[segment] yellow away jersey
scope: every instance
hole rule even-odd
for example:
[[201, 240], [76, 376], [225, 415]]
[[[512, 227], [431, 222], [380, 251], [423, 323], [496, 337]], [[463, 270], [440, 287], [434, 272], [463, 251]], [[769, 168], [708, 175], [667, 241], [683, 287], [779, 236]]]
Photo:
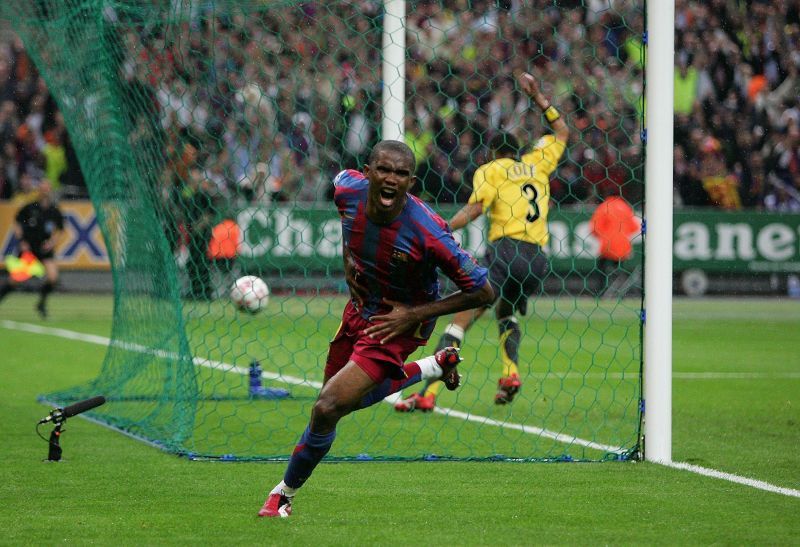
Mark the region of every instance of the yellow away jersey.
[[510, 158], [501, 158], [487, 163], [479, 167], [474, 176], [473, 183], [473, 190], [468, 203], [481, 203], [485, 214], [490, 218], [489, 241], [494, 241], [502, 237], [507, 237], [540, 245], [546, 245], [549, 239], [547, 219], [549, 209], [550, 189], [549, 180], [564, 151], [567, 144], [556, 139], [554, 135], [546, 135], [539, 140], [530, 152], [523, 155], [520, 162]]

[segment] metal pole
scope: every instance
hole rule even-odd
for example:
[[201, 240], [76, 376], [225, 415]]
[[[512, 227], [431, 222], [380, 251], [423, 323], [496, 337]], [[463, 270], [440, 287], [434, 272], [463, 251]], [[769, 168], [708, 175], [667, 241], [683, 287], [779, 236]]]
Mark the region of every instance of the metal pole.
[[645, 290], [644, 388], [645, 396], [644, 428], [645, 440], [645, 459], [654, 462], [670, 462], [672, 458], [672, 320], [673, 166], [674, 29], [675, 8], [672, 0], [652, 0], [647, 3], [646, 112], [645, 216], [646, 220]]

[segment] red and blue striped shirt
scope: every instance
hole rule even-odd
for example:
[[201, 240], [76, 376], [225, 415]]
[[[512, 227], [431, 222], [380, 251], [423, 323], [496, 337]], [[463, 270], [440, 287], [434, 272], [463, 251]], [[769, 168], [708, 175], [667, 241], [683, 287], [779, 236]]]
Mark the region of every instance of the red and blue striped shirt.
[[[369, 292], [361, 312], [363, 319], [386, 313], [391, 309], [381, 300], [385, 298], [414, 306], [440, 299], [440, 285], [438, 275], [440, 270], [464, 292], [472, 292], [482, 287], [487, 279], [487, 270], [477, 264], [473, 257], [463, 250], [455, 240], [446, 222], [421, 200], [410, 193], [402, 212], [387, 225], [375, 224], [367, 218], [366, 207], [369, 181], [360, 171], [346, 170], [339, 173], [334, 180], [335, 189], [334, 200], [341, 218], [344, 242], [355, 262], [357, 270]], [[422, 325], [418, 332], [419, 336], [428, 339], [436, 322], [434, 318]]]

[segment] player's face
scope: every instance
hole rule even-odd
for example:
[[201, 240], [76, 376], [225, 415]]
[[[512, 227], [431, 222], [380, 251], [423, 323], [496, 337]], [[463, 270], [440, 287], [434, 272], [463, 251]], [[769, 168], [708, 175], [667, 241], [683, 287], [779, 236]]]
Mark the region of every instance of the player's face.
[[365, 166], [364, 173], [369, 180], [369, 195], [368, 212], [374, 213], [377, 217], [372, 220], [387, 221], [393, 219], [402, 209], [406, 203], [407, 193], [413, 184], [414, 180], [411, 163], [406, 155], [388, 150], [380, 150], [372, 163]]

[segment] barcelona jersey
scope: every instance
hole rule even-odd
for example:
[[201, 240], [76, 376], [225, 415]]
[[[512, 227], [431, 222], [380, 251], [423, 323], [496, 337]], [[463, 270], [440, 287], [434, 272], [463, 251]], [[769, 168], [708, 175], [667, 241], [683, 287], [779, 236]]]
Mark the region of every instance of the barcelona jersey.
[[[445, 221], [418, 198], [409, 194], [406, 204], [400, 214], [388, 224], [382, 225], [374, 223], [367, 218], [366, 211], [368, 180], [360, 171], [346, 170], [339, 173], [334, 180], [335, 189], [334, 200], [341, 218], [344, 243], [356, 263], [356, 267], [369, 293], [360, 312], [364, 319], [390, 312], [390, 306], [383, 302], [384, 298], [414, 306], [437, 300], [440, 295], [439, 271], [443, 272], [464, 292], [471, 292], [483, 287], [487, 278], [487, 270], [477, 264], [475, 260], [458, 245]], [[434, 328], [435, 319], [423, 323], [415, 336], [427, 339]]]
[[546, 135], [539, 140], [530, 152], [523, 155], [519, 161], [509, 158], [500, 158], [480, 166], [473, 177], [473, 191], [468, 203], [480, 203], [490, 220], [489, 241], [494, 241], [502, 237], [507, 237], [543, 246], [548, 243], [549, 235], [547, 224], [550, 195], [549, 179], [565, 150], [566, 144], [551, 135]]

